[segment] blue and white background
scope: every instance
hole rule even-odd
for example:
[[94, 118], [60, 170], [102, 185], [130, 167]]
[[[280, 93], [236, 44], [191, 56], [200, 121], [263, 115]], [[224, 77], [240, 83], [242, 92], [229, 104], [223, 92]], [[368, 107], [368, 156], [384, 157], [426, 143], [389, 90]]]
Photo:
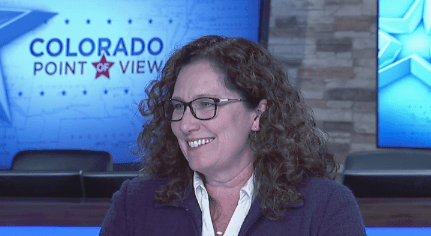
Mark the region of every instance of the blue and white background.
[[154, 79], [171, 52], [176, 48], [202, 35], [215, 34], [230, 36], [239, 36], [257, 41], [259, 29], [259, 0], [121, 0], [64, 0], [60, 1], [44, 0], [2, 0], [0, 4], [0, 169], [9, 169], [13, 157], [19, 150], [66, 148], [100, 150], [108, 151], [114, 157], [114, 163], [133, 162], [140, 160], [129, 151], [136, 149], [135, 141], [144, 121], [136, 109], [139, 102], [144, 96], [144, 90], [149, 80]]
[[378, 37], [378, 147], [431, 148], [431, 0], [379, 0]]
[[[73, 236], [79, 235], [80, 236], [91, 236], [98, 235], [101, 227], [61, 227], [55, 226], [51, 227], [41, 226], [0, 226], [0, 231], [1, 235], [14, 236], [33, 236], [50, 235]], [[417, 228], [377, 227], [367, 227], [366, 232], [367, 236], [403, 236], [407, 235], [422, 236], [430, 236], [430, 228]]]

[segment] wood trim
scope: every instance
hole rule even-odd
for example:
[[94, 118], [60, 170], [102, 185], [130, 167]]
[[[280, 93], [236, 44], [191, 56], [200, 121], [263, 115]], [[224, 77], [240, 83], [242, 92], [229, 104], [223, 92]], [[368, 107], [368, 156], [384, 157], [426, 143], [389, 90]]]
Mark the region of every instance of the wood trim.
[[17, 199], [7, 198], [0, 198], [0, 225], [17, 226], [100, 226], [109, 208], [111, 203], [110, 199], [52, 199], [34, 198], [25, 199], [21, 198]]
[[368, 227], [431, 227], [431, 198], [358, 198], [357, 201], [364, 220], [365, 225]]
[[[19, 226], [100, 226], [111, 203], [110, 199], [60, 199], [38, 198], [0, 198], [0, 225]], [[365, 223], [366, 227], [431, 227], [431, 198], [358, 198], [357, 201]]]

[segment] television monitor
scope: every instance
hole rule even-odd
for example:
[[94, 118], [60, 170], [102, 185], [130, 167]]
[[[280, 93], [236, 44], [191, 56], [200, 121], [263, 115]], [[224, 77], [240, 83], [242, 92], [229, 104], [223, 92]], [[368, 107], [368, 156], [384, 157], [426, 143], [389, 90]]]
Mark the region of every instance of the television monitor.
[[377, 85], [378, 89], [378, 118], [377, 131], [378, 135], [377, 146], [381, 148], [412, 148], [431, 149], [431, 1], [427, 0], [378, 0], [378, 7], [378, 81]]
[[23, 150], [58, 149], [83, 149], [107, 151], [112, 155], [114, 164], [139, 162], [139, 158], [131, 152], [136, 149], [135, 142], [144, 122], [138, 111], [138, 104], [145, 96], [144, 90], [149, 81], [156, 78], [168, 57], [173, 50], [200, 36], [211, 34], [240, 37], [265, 43], [268, 37], [269, 7], [269, 0], [221, 0], [213, 1], [191, 0], [67, 0], [63, 1], [41, 0], [2, 0], [0, 13], [0, 169], [9, 169], [14, 155]]

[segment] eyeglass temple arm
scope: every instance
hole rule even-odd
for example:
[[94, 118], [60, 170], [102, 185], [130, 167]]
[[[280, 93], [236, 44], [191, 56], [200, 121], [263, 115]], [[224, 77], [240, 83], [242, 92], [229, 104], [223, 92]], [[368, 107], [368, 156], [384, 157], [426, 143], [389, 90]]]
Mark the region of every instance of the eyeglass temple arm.
[[241, 101], [244, 99], [219, 99], [219, 102], [223, 102], [234, 101]]

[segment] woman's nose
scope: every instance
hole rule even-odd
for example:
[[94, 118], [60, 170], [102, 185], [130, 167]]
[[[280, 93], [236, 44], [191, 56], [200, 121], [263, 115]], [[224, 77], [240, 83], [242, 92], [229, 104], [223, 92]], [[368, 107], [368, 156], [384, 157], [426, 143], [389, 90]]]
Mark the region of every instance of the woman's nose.
[[183, 133], [190, 133], [191, 131], [195, 131], [199, 129], [199, 120], [194, 117], [190, 109], [190, 107], [186, 107], [186, 111], [185, 109], [182, 119], [178, 122], [180, 122], [180, 128]]

